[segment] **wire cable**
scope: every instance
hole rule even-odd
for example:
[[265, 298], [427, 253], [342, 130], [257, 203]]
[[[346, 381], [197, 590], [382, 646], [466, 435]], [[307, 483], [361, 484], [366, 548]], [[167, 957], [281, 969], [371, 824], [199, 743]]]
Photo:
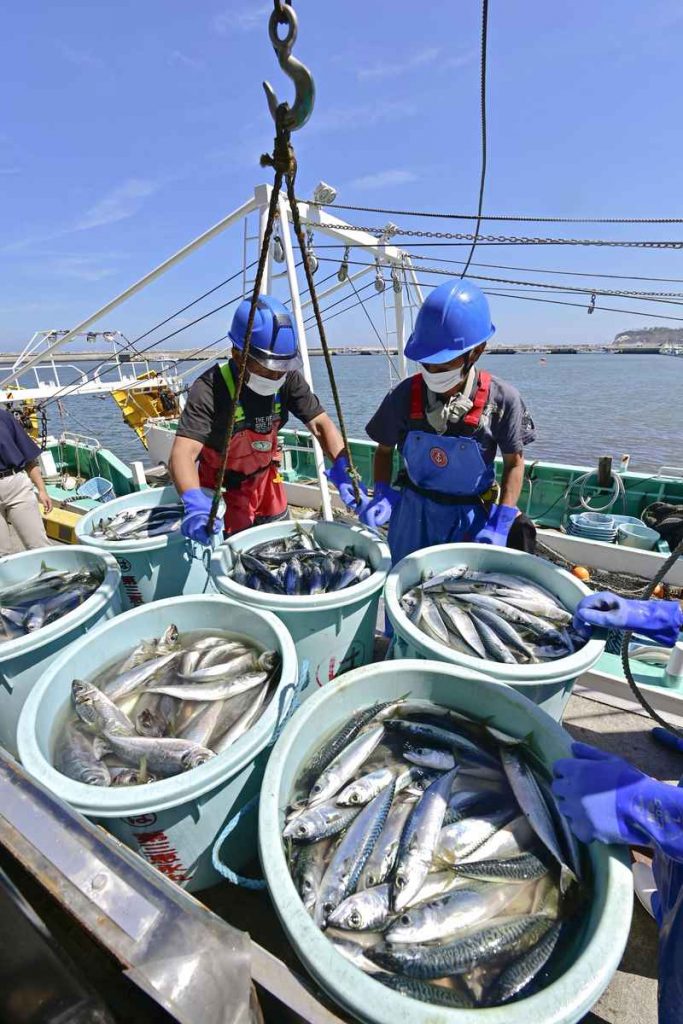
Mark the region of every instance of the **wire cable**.
[[[582, 216], [577, 217], [521, 215], [494, 215], [488, 214], [479, 218], [484, 221], [531, 223], [571, 223], [610, 224], [683, 224], [683, 217], [604, 217]], [[422, 219], [479, 220], [478, 214], [468, 214], [447, 212], [421, 211], [373, 207], [339, 203], [334, 200], [334, 208], [343, 210], [384, 215], [418, 217]], [[331, 203], [322, 203], [311, 200], [298, 200], [299, 203], [309, 206], [324, 207], [332, 205]]]
[[465, 266], [461, 273], [461, 278], [465, 277], [469, 268], [475, 251], [481, 225], [487, 166], [487, 55], [488, 29], [488, 0], [482, 0], [481, 43], [480, 70], [480, 111], [481, 133], [481, 165], [477, 215], [473, 240]]

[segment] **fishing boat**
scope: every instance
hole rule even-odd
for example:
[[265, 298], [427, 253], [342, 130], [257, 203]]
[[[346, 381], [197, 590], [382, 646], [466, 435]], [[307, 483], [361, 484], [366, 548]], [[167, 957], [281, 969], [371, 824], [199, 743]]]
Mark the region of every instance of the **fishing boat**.
[[[147, 485], [143, 467], [127, 465], [97, 438], [70, 428], [69, 402], [80, 397], [111, 398], [121, 412], [123, 420], [145, 444], [144, 424], [152, 417], [162, 423], [165, 416], [177, 416], [179, 411], [178, 393], [181, 385], [174, 364], [162, 362], [157, 368], [137, 353], [122, 333], [115, 330], [77, 332], [71, 340], [97, 346], [105, 353], [90, 370], [78, 365], [80, 355], [89, 362], [93, 359], [87, 351], [73, 354], [63, 352], [66, 331], [37, 331], [11, 362], [0, 363], [0, 406], [13, 413], [41, 448], [40, 467], [54, 509], [44, 515], [46, 531], [51, 539], [69, 542], [74, 540], [73, 528], [78, 518], [99, 503], [126, 495]], [[56, 436], [48, 432], [48, 410], [60, 420], [62, 428]]]
[[[9, 917], [12, 939], [28, 924], [33, 927], [33, 955], [6, 969], [6, 992], [23, 995], [11, 1009], [33, 1007], [38, 976], [43, 1003], [89, 1010], [101, 1019], [163, 1020], [169, 1016], [186, 1024], [256, 1024], [296, 1019], [316, 1024], [342, 1024], [350, 1019], [332, 1007], [328, 995], [303, 977], [292, 947], [284, 939], [268, 896], [221, 885], [192, 900], [151, 865], [172, 862], [175, 854], [155, 814], [140, 814], [127, 821], [144, 833], [149, 863], [131, 852], [38, 783], [11, 758], [0, 752], [0, 837], [11, 878], [0, 882], [6, 894], [15, 880], [33, 894], [31, 909], [13, 895], [21, 915]], [[622, 515], [638, 518], [652, 501], [683, 502], [683, 474], [663, 467], [655, 476], [534, 461], [526, 468], [522, 507], [539, 524], [542, 552], [569, 565], [580, 563], [609, 579], [625, 573], [646, 582], [662, 567], [665, 551], [634, 551], [565, 534], [562, 529], [574, 509], [619, 509]], [[671, 779], [680, 771], [675, 755], [661, 751], [648, 736], [648, 721], [626, 704], [622, 686], [611, 693], [593, 678], [581, 681], [563, 721], [575, 738], [594, 740], [660, 778]], [[371, 261], [353, 276], [374, 275], [376, 286], [387, 275], [393, 286], [388, 294], [401, 377], [408, 372], [403, 356], [406, 323], [423, 297], [409, 255], [390, 244], [391, 232], [363, 235], [314, 204], [299, 203], [308, 230], [363, 246]], [[61, 499], [75, 514], [88, 509], [79, 503], [107, 500], [114, 493], [145, 485], [93, 439], [77, 438], [45, 446], [57, 470], [49, 486], [61, 488]], [[598, 1019], [654, 1024], [656, 1009], [650, 977], [641, 982], [643, 950], [653, 937], [653, 923], [642, 913], [635, 917], [626, 961], [595, 1010]], [[260, 237], [271, 198], [270, 186], [260, 186], [244, 204], [61, 338], [63, 345], [89, 329], [95, 321], [228, 227], [242, 222], [245, 242], [242, 294], [248, 294], [246, 240]], [[284, 475], [292, 505], [318, 509], [329, 519], [338, 500], [328, 490], [321, 451], [307, 433], [286, 429], [281, 436]], [[147, 407], [142, 414], [136, 398], [157, 385], [144, 369], [131, 380], [121, 378], [110, 392], [123, 391], [120, 407], [145, 446], [153, 467], [166, 464], [177, 424], [177, 409]], [[303, 314], [306, 304], [299, 290], [285, 196], [275, 196], [279, 211], [279, 241], [303, 352], [306, 377], [311, 378]], [[682, 698], [661, 686], [661, 669], [651, 674], [648, 694], [676, 720], [683, 720]], [[356, 439], [349, 446], [364, 477], [371, 478], [372, 443]], [[37, 905], [58, 947], [68, 947], [79, 966], [64, 963], [63, 949], [49, 961], [51, 935], [34, 911]], [[58, 959], [62, 966], [61, 984], [41, 966]], [[79, 479], [105, 481], [94, 494], [84, 494]], [[674, 566], [667, 582], [682, 588], [683, 571]], [[348, 259], [345, 272], [326, 294], [348, 287]], [[266, 289], [271, 285], [275, 249], [267, 256]], [[200, 815], [203, 794], [192, 805], [188, 820]], [[258, 229], [247, 228], [247, 217], [256, 217]], [[35, 401], [28, 387], [20, 400]], [[177, 398], [181, 389], [165, 380]], [[54, 399], [60, 387], [50, 385], [50, 397]], [[29, 418], [38, 410], [27, 404]], [[45, 893], [36, 895], [36, 881]]]

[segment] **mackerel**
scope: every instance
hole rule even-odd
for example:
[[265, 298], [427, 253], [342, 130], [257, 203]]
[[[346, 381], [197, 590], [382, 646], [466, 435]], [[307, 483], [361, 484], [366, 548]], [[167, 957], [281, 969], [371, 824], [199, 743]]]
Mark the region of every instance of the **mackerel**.
[[359, 735], [338, 754], [328, 765], [313, 785], [310, 791], [309, 800], [317, 802], [321, 802], [338, 793], [342, 787], [357, 771], [379, 744], [384, 735], [385, 725], [379, 725]]
[[117, 703], [130, 694], [142, 688], [177, 657], [177, 652], [171, 652], [152, 659], [132, 668], [108, 681], [102, 688], [104, 694]]
[[71, 690], [72, 703], [78, 717], [87, 725], [98, 732], [109, 732], [117, 734], [130, 736], [135, 734], [135, 727], [129, 717], [95, 686], [82, 680], [75, 679], [72, 683]]
[[471, 881], [467, 887], [455, 891], [432, 902], [424, 903], [404, 911], [385, 933], [385, 942], [392, 945], [399, 944], [432, 942], [444, 940], [463, 930], [479, 925], [501, 913], [505, 907], [519, 892], [516, 884], [498, 885], [483, 882]]
[[398, 854], [392, 892], [392, 904], [394, 909], [398, 911], [406, 907], [421, 887], [429, 871], [443, 821], [452, 784], [458, 769], [454, 768], [431, 784], [413, 809], [403, 831]]
[[365, 864], [384, 826], [394, 793], [394, 786], [390, 785], [361, 810], [342, 838], [329, 863], [323, 879], [315, 917], [316, 923], [321, 927], [325, 925], [330, 914], [355, 887]]
[[531, 827], [543, 844], [557, 861], [561, 869], [560, 889], [564, 893], [570, 884], [578, 879], [566, 862], [553, 821], [538, 784], [533, 773], [527, 764], [513, 748], [502, 748], [501, 755], [503, 767], [514, 794]]
[[435, 979], [462, 973], [476, 966], [483, 966], [505, 956], [519, 956], [540, 941], [553, 925], [546, 918], [533, 915], [521, 915], [515, 918], [506, 919], [486, 925], [481, 929], [447, 944], [439, 946], [427, 946], [417, 945], [411, 948], [387, 949], [371, 949], [366, 952], [370, 959], [387, 970], [424, 980]]

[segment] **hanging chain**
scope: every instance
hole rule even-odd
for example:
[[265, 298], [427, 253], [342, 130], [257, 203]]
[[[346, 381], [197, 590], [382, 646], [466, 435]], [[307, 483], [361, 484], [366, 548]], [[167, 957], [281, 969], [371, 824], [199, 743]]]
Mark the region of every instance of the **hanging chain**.
[[324, 356], [338, 421], [349, 465], [349, 475], [351, 479], [356, 502], [360, 505], [361, 495], [359, 484], [360, 477], [354, 464], [346, 430], [344, 417], [323, 321], [311, 268], [307, 259], [306, 241], [296, 198], [295, 187], [296, 169], [285, 176], [287, 192], [294, 230], [302, 256], [303, 265], [320, 341]]
[[[207, 528], [211, 535], [221, 497], [241, 393], [244, 385], [256, 311], [275, 223], [283, 179], [286, 183], [292, 219], [302, 257], [302, 262], [315, 315], [349, 467], [349, 471], [356, 501], [361, 502], [358, 473], [353, 463], [332, 363], [308, 254], [307, 245], [295, 197], [296, 159], [291, 142], [291, 132], [303, 126], [311, 115], [315, 93], [313, 80], [307, 68], [292, 56], [291, 50], [297, 34], [297, 18], [290, 4], [274, 0], [274, 8], [269, 21], [269, 34], [281, 67], [297, 87], [294, 106], [278, 102], [272, 87], [263, 83], [276, 128], [273, 153], [261, 156], [261, 166], [275, 168], [274, 181], [250, 305], [243, 349], [239, 365], [239, 375], [226, 430]], [[280, 39], [276, 26], [283, 23], [288, 25], [287, 37]]]
[[275, 177], [254, 285], [242, 354], [239, 363], [239, 375], [228, 420], [221, 456], [220, 467], [214, 490], [213, 499], [206, 531], [211, 535], [220, 502], [229, 454], [229, 450], [233, 435], [242, 390], [244, 385], [256, 311], [267, 260], [268, 250], [273, 230], [279, 195], [282, 182], [282, 171], [276, 170]]

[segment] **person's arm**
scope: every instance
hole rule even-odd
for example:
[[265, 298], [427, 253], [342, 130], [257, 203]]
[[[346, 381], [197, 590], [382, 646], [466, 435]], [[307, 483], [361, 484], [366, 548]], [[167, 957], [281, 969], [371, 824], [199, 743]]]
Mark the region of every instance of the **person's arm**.
[[52, 511], [53, 503], [46, 490], [37, 461], [33, 461], [26, 464], [26, 471], [31, 481], [36, 488], [38, 500], [43, 507], [46, 514], [48, 514]]
[[197, 462], [203, 446], [202, 442], [186, 437], [176, 436], [172, 448], [168, 466], [171, 477], [180, 495], [188, 491], [200, 488]]
[[339, 430], [326, 412], [322, 412], [306, 423], [307, 428], [320, 444], [326, 456], [333, 462], [341, 455], [347, 455], [343, 440]]
[[389, 446], [378, 444], [374, 454], [373, 473], [375, 487], [378, 483], [387, 485], [391, 483], [393, 463], [394, 446]]
[[499, 504], [515, 508], [521, 493], [524, 480], [524, 455], [522, 451], [514, 454], [503, 454], [503, 469]]

